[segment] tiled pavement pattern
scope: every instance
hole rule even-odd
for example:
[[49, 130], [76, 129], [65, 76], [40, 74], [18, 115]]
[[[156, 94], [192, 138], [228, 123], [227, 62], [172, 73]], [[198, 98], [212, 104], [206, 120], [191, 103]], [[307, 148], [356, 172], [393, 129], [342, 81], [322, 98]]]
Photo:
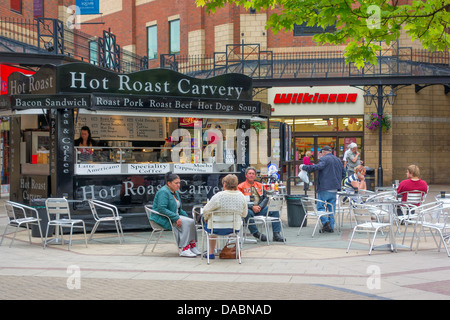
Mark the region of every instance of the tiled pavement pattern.
[[[120, 245], [114, 233], [98, 233], [86, 248], [77, 234], [71, 252], [67, 251], [67, 246], [50, 246], [43, 251], [38, 238], [32, 238], [34, 245], [28, 245], [26, 232], [19, 233], [15, 243], [9, 249], [10, 233], [0, 248], [0, 299], [20, 300], [27, 299], [74, 300], [85, 299], [211, 300], [232, 299], [283, 300], [301, 300], [432, 299], [437, 300], [450, 298], [450, 260], [443, 249], [439, 253], [431, 237], [422, 243], [418, 253], [400, 248], [397, 253], [386, 251], [376, 251], [369, 257], [366, 237], [362, 235], [356, 240], [349, 253], [345, 254], [350, 232], [350, 225], [345, 225], [341, 233], [311, 235], [312, 223], [297, 236], [297, 228], [285, 227], [287, 244], [274, 243], [268, 246], [264, 243], [246, 244], [243, 251], [243, 261], [241, 265], [232, 260], [213, 260], [210, 265], [200, 258], [191, 259], [178, 257], [170, 233], [166, 234], [152, 254], [150, 245], [144, 255], [140, 254], [149, 235], [148, 231], [126, 232], [126, 244]], [[427, 201], [432, 201], [441, 189], [449, 191], [447, 186], [431, 186]], [[4, 196], [0, 204], [0, 233], [3, 233], [6, 217], [3, 206]], [[377, 243], [384, 243], [384, 236], [379, 236]], [[283, 220], [287, 222], [285, 209], [283, 213]]]

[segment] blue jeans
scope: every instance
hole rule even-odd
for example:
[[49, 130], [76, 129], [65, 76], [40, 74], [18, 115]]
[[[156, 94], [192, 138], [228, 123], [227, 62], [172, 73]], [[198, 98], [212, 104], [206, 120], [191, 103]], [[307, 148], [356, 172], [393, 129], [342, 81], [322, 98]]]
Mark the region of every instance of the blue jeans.
[[[252, 209], [248, 209], [248, 213], [246, 218], [245, 219], [246, 223], [248, 220], [250, 223], [254, 223], [253, 217], [255, 216], [266, 215], [268, 208], [269, 207], [264, 207], [259, 213], [255, 213]], [[278, 222], [273, 222], [272, 224], [272, 228], [274, 233], [278, 233], [281, 232], [281, 224]], [[251, 234], [258, 232], [258, 229], [256, 225], [252, 224], [248, 226], [248, 228]], [[272, 211], [268, 213], [270, 217], [275, 217], [279, 218], [280, 216], [279, 212], [277, 211]]]
[[[337, 194], [336, 192], [322, 191], [318, 193], [318, 199], [327, 202], [331, 205], [327, 205], [329, 213], [330, 212], [335, 212], [336, 202], [336, 198]], [[334, 215], [330, 214], [331, 215], [322, 216], [321, 219], [322, 225], [324, 225], [328, 222], [330, 223], [330, 227], [334, 230], [335, 222]], [[326, 211], [325, 204], [321, 203], [317, 203], [317, 210], [320, 211]]]

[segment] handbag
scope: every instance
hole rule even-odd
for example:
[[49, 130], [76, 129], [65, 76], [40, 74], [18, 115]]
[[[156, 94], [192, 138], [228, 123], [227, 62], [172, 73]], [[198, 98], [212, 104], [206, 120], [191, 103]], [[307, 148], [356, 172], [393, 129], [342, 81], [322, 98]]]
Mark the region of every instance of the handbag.
[[236, 244], [234, 243], [227, 243], [221, 251], [219, 255], [219, 258], [222, 259], [235, 259], [237, 258], [236, 251]]

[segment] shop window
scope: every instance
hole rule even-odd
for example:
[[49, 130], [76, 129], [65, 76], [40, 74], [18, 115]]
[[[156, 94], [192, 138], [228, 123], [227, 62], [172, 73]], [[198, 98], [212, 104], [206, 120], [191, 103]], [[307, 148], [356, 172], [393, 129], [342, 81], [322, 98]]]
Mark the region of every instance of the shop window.
[[364, 128], [363, 121], [363, 117], [343, 117], [338, 119], [338, 125], [339, 131], [363, 131], [363, 126]]
[[97, 53], [98, 49], [98, 45], [96, 40], [92, 40], [94, 41], [89, 41], [89, 60], [91, 64], [97, 65], [98, 63]]
[[293, 131], [300, 132], [318, 132], [316, 131], [330, 132], [337, 131], [337, 123], [336, 118], [332, 117], [325, 117], [321, 118], [295, 118], [295, 130]]
[[170, 46], [169, 50], [170, 54], [179, 54], [180, 52], [180, 20], [174, 20], [169, 22], [169, 30], [170, 42]]
[[321, 27], [316, 25], [314, 26], [307, 26], [307, 22], [304, 22], [304, 23], [300, 25], [294, 24], [294, 36], [311, 36], [316, 34], [325, 33], [334, 33], [336, 30], [335, 24], [334, 26], [330, 26], [325, 29]]
[[147, 27], [147, 49], [148, 47], [147, 55], [149, 60], [156, 59], [157, 57], [157, 27], [158, 26], [155, 25]]

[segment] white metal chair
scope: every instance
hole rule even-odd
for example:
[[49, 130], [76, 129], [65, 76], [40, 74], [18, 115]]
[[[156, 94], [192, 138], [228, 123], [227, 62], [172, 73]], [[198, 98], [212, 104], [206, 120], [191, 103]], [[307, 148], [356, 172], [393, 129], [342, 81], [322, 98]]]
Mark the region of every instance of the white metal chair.
[[[213, 212], [208, 220], [208, 224], [210, 221], [212, 225], [210, 233], [206, 229], [204, 232], [206, 236], [206, 242], [207, 246], [206, 251], [207, 263], [210, 264], [209, 254], [210, 250], [209, 245], [209, 241], [212, 233], [214, 235], [214, 239], [220, 240], [221, 239], [226, 239], [227, 241], [234, 240], [236, 247], [236, 257], [241, 265], [241, 248], [240, 244], [241, 242], [240, 237], [240, 233], [243, 226], [241, 217], [239, 214], [229, 215], [215, 215]], [[214, 229], [232, 229], [232, 232], [225, 235], [218, 235], [214, 234]], [[240, 230], [236, 230], [235, 228], [236, 224], [240, 226]], [[201, 244], [204, 246], [204, 243]], [[202, 257], [203, 260], [203, 254]]]
[[[81, 228], [84, 233], [86, 248], [87, 246], [87, 240], [85, 224], [82, 219], [72, 219], [68, 202], [65, 198], [49, 198], [45, 201], [48, 218], [48, 224], [45, 239], [44, 245], [44, 249], [46, 248], [48, 236], [48, 232], [51, 226], [55, 226], [55, 228], [59, 228], [61, 235], [60, 233], [62, 239], [63, 235], [63, 228], [70, 228], [70, 235], [68, 247], [68, 250], [70, 250], [72, 242], [73, 228]], [[56, 215], [55, 219], [51, 220], [51, 215]], [[62, 214], [65, 217], [61, 217]], [[64, 243], [63, 239], [61, 243]], [[77, 225], [81, 224], [81, 226]]]
[[408, 191], [402, 192], [398, 194], [398, 197], [404, 197], [402, 196], [406, 194], [406, 201], [405, 203], [413, 205], [420, 205], [423, 203], [424, 203], [427, 193], [423, 191], [415, 190], [411, 191]]
[[333, 205], [328, 202], [317, 199], [310, 197], [302, 197], [301, 200], [303, 208], [305, 215], [300, 226], [297, 235], [298, 237], [307, 218], [311, 217], [316, 218], [315, 226], [312, 233], [312, 237], [314, 237], [317, 228], [321, 222], [321, 217], [326, 216], [331, 214], [334, 215], [334, 212], [324, 211], [320, 211], [316, 208], [318, 204], [322, 204], [326, 208]]
[[[119, 214], [117, 207], [109, 203], [104, 202], [97, 200], [92, 200], [88, 200], [88, 201], [95, 223], [91, 231], [90, 235], [89, 240], [92, 240], [93, 235], [96, 231], [100, 223], [105, 222], [114, 222], [115, 226], [118, 236], [120, 244], [122, 244], [124, 240], [124, 236], [121, 221], [123, 217]], [[104, 214], [105, 210], [108, 215]]]
[[[420, 225], [420, 229], [417, 233], [417, 238], [416, 253], [417, 253], [419, 246], [421, 234], [425, 235], [425, 231], [429, 231], [438, 247], [438, 253], [443, 243], [449, 258], [450, 256], [450, 252], [445, 240], [444, 234], [450, 230], [450, 224], [448, 220], [448, 217], [450, 209], [448, 208], [443, 208], [441, 204], [439, 207], [435, 207], [429, 210], [425, 210], [420, 213], [420, 216], [418, 221], [418, 225]], [[435, 234], [439, 234], [440, 240], [438, 244]]]
[[[356, 225], [353, 230], [346, 253], [348, 253], [355, 234], [356, 232], [360, 232], [367, 233], [370, 247], [369, 250], [369, 256], [373, 249], [376, 238], [378, 232], [384, 229], [391, 229], [391, 223], [381, 223], [374, 220], [375, 216], [372, 212], [373, 207], [369, 205], [355, 204], [352, 209], [353, 211], [353, 215], [356, 221]], [[370, 233], [373, 233], [374, 235], [371, 242]], [[384, 209], [378, 208], [379, 211]]]
[[[419, 218], [423, 212], [434, 209], [443, 207], [441, 202], [437, 201], [437, 202], [426, 203], [419, 206], [409, 205], [402, 204], [403, 215], [398, 217], [404, 224], [405, 228], [403, 237], [402, 244], [404, 243], [407, 231], [409, 225], [414, 225], [414, 232], [411, 238], [411, 243], [410, 247], [412, 248], [413, 242], [417, 231], [417, 227], [421, 222]], [[407, 208], [407, 210], [404, 210], [405, 205]]]
[[[34, 208], [14, 202], [10, 201], [5, 201], [5, 207], [8, 219], [8, 222], [5, 228], [0, 244], [1, 245], [6, 234], [9, 225], [17, 228], [11, 241], [9, 246], [11, 247], [15, 239], [18, 229], [24, 225], [25, 225], [27, 230], [30, 244], [32, 243], [31, 239], [31, 235], [29, 225], [38, 225], [41, 239], [41, 243], [43, 240], [42, 230], [39, 222], [41, 221], [38, 211]], [[26, 211], [30, 211], [35, 213], [35, 217], [29, 215]]]
[[[260, 221], [264, 224], [264, 227], [266, 231], [267, 239], [267, 244], [270, 245], [269, 236], [269, 226], [270, 226], [275, 222], [279, 222], [281, 226], [281, 234], [284, 240], [284, 243], [286, 243], [286, 240], [284, 236], [283, 224], [281, 219], [281, 215], [283, 203], [283, 197], [281, 196], [273, 196], [269, 199], [268, 206], [267, 204], [268, 208], [266, 215], [262, 216], [256, 216], [252, 219], [254, 219], [256, 223]], [[275, 217], [269, 216], [270, 211], [271, 212], [278, 212], [280, 213], [280, 217]]]
[[203, 207], [203, 205], [194, 205], [192, 209], [192, 218], [193, 218], [195, 222], [196, 230], [202, 230], [203, 228], [201, 218], [201, 210]]
[[155, 242], [151, 251], [152, 252], [153, 252], [157, 244], [158, 244], [163, 232], [167, 230], [155, 222], [151, 220], [150, 221], [150, 216], [153, 214], [159, 215], [166, 218], [169, 222], [171, 227], [171, 232], [172, 232], [175, 243], [176, 244], [178, 249], [178, 253], [182, 252], [181, 251], [178, 247], [177, 240], [173, 231], [174, 227], [170, 218], [163, 214], [152, 209], [152, 205], [146, 205], [144, 206], [146, 214], [152, 229], [152, 231], [143, 250], [141, 254], [144, 254], [147, 248], [153, 237], [153, 233], [158, 233], [158, 237]]

